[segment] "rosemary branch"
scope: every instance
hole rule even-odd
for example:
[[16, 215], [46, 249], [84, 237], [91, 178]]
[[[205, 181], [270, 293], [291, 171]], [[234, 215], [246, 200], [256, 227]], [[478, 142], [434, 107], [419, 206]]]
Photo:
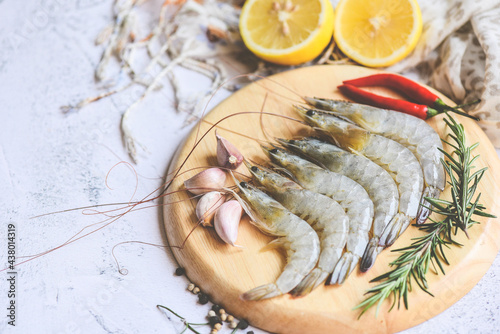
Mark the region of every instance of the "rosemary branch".
[[194, 333], [197, 334], [202, 334], [200, 333], [191, 326], [198, 325], [207, 325], [210, 323], [190, 323], [186, 321], [186, 319], [175, 312], [171, 309], [165, 306], [161, 305], [157, 305], [157, 308], [162, 308], [167, 310], [174, 315], [180, 319], [184, 323], [185, 327], [180, 334], [184, 333], [187, 329], [188, 329]]
[[412, 282], [416, 283], [420, 289], [432, 296], [428, 288], [426, 276], [431, 265], [436, 274], [445, 273], [443, 263], [449, 264], [444, 251], [452, 245], [462, 246], [453, 240], [459, 229], [468, 237], [468, 228], [480, 222], [474, 220], [474, 215], [485, 217], [496, 218], [495, 216], [485, 212], [486, 208], [479, 203], [480, 193], [474, 198], [479, 183], [487, 168], [482, 168], [474, 172], [473, 164], [479, 156], [472, 156], [471, 152], [477, 147], [478, 143], [467, 147], [465, 132], [462, 124], [456, 122], [448, 113], [444, 120], [452, 132], [449, 136], [452, 140], [444, 142], [454, 149], [451, 154], [440, 149], [448, 161], [440, 160], [449, 178], [448, 184], [451, 188], [451, 201], [426, 197], [427, 201], [431, 204], [430, 210], [438, 215], [442, 219], [436, 220], [429, 218], [430, 222], [417, 227], [420, 231], [426, 232], [424, 236], [413, 238], [414, 242], [409, 246], [393, 251], [400, 252], [399, 257], [389, 265], [395, 268], [371, 281], [380, 283], [366, 292], [367, 298], [354, 308], [361, 309], [360, 317], [373, 306], [377, 304], [376, 315], [377, 317], [381, 304], [392, 295], [393, 303], [389, 311], [393, 309], [395, 305], [399, 308], [402, 300], [406, 309], [408, 309], [408, 293], [412, 291]]

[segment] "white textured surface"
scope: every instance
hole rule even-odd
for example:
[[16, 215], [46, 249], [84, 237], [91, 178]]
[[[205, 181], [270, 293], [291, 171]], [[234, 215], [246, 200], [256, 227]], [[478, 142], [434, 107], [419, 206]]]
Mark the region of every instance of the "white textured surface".
[[[115, 164], [128, 158], [121, 143], [119, 126], [120, 116], [136, 92], [132, 91], [97, 102], [78, 112], [64, 115], [59, 107], [99, 93], [93, 80], [93, 71], [103, 50], [93, 44], [98, 33], [111, 19], [111, 1], [85, 0], [32, 0], [28, 1], [0, 0], [0, 221], [0, 262], [3, 268], [6, 261], [6, 236], [8, 223], [16, 224], [18, 256], [36, 254], [59, 245], [86, 226], [100, 221], [103, 217], [84, 215], [79, 211], [29, 219], [38, 214], [100, 203], [127, 202], [135, 190], [135, 176], [126, 165], [117, 165], [110, 174], [107, 188], [105, 182], [106, 175]], [[121, 242], [135, 240], [159, 244], [164, 243], [160, 210], [155, 207], [129, 214], [111, 225], [66, 247], [17, 267], [17, 315], [15, 328], [8, 325], [5, 310], [7, 306], [7, 273], [0, 272], [0, 318], [0, 333], [179, 333], [183, 325], [173, 316], [157, 310], [156, 304], [168, 305], [192, 322], [203, 322], [209, 306], [196, 304], [196, 297], [185, 290], [186, 278], [173, 276], [176, 265], [169, 251], [141, 244], [121, 244], [114, 249], [120, 263], [129, 270], [128, 276], [119, 274], [111, 253], [113, 247]], [[185, 117], [175, 113], [170, 92], [166, 89], [145, 100], [133, 114], [133, 133], [149, 152], [139, 151], [139, 163], [134, 166], [140, 178], [134, 200], [140, 199], [159, 186], [173, 152], [190, 129], [181, 127]], [[498, 256], [492, 267], [475, 288], [461, 300], [442, 314], [412, 329], [406, 333], [494, 333], [500, 328], [500, 260]], [[204, 89], [205, 80], [199, 79], [193, 89]], [[222, 100], [228, 93], [220, 93], [216, 100]], [[208, 334], [208, 327], [201, 327], [200, 332]], [[183, 85], [193, 85], [187, 78]]]

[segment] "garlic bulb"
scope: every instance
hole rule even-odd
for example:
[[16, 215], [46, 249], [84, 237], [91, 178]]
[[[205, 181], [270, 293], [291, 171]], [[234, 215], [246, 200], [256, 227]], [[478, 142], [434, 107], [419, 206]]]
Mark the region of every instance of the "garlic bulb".
[[185, 188], [190, 192], [196, 195], [202, 194], [222, 188], [224, 186], [226, 178], [226, 173], [222, 170], [218, 168], [209, 168], [197, 174], [184, 182]]
[[196, 215], [199, 220], [203, 226], [212, 226], [212, 221], [217, 210], [225, 201], [225, 196], [220, 192], [216, 191], [212, 191], [205, 194], [200, 198], [197, 204], [196, 209]]
[[230, 245], [234, 246], [237, 238], [239, 225], [243, 212], [243, 208], [237, 200], [231, 200], [226, 202], [220, 206], [215, 215], [214, 222], [214, 226], [217, 233], [222, 240]]
[[217, 140], [217, 159], [219, 166], [230, 169], [234, 169], [238, 168], [241, 164], [243, 160], [243, 155], [237, 150], [235, 146], [228, 141], [222, 137], [216, 134]]

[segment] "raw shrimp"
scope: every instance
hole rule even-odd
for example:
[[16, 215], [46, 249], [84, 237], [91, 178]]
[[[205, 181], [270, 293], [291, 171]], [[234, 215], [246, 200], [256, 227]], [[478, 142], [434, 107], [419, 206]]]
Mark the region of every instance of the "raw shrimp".
[[272, 161], [290, 172], [301, 186], [309, 190], [323, 194], [330, 197], [339, 203], [344, 209], [349, 218], [348, 251], [342, 258], [342, 265], [340, 261], [335, 268], [330, 283], [337, 283], [341, 284], [345, 279], [355, 268], [367, 245], [369, 232], [371, 228], [373, 217], [373, 203], [365, 189], [355, 181], [343, 175], [329, 171], [284, 150], [276, 148], [272, 149], [264, 148], [269, 155]]
[[294, 107], [303, 116], [306, 122], [325, 135], [339, 146], [351, 152], [365, 156], [387, 170], [397, 183], [399, 192], [399, 212], [385, 229], [379, 240], [379, 246], [388, 248], [403, 233], [417, 214], [423, 186], [423, 176], [422, 169], [418, 161], [411, 151], [395, 141], [372, 133], [333, 115], [316, 110], [300, 107]]
[[385, 228], [398, 211], [399, 195], [397, 186], [390, 174], [381, 167], [367, 158], [347, 152], [336, 146], [314, 138], [305, 138], [301, 140], [293, 140], [277, 139], [280, 143], [291, 150], [305, 155], [320, 163], [329, 170], [346, 176], [357, 182], [366, 189], [374, 205], [374, 218], [372, 230], [372, 236], [363, 255], [360, 265], [360, 270], [363, 272], [368, 270], [373, 264], [377, 256], [383, 248], [379, 246], [379, 240]]
[[424, 197], [429, 197], [438, 198], [445, 185], [445, 172], [440, 160], [444, 158], [442, 151], [438, 150], [443, 148], [440, 138], [434, 129], [423, 120], [416, 117], [399, 112], [365, 105], [328, 99], [312, 98], [303, 98], [310, 104], [317, 108], [330, 111], [349, 119], [370, 132], [378, 134], [396, 141], [411, 150], [419, 161], [422, 167], [426, 187], [421, 198], [420, 205], [417, 215], [417, 224], [424, 223], [431, 211], [427, 208], [431, 205], [426, 201]]
[[320, 251], [319, 239], [317, 234], [309, 224], [297, 216], [293, 214], [279, 203], [263, 192], [244, 182], [236, 183], [240, 191], [240, 196], [250, 205], [252, 219], [258, 228], [264, 232], [278, 237], [272, 243], [285, 247], [287, 254], [287, 263], [283, 271], [274, 283], [270, 283], [257, 287], [246, 292], [241, 295], [242, 300], [259, 300], [279, 296], [287, 293], [297, 286], [304, 278], [316, 266]]
[[343, 250], [347, 240], [347, 236], [349, 225], [349, 220], [342, 207], [335, 201], [329, 197], [305, 189], [298, 184], [285, 177], [266, 169], [251, 165], [245, 161], [246, 165], [259, 184], [265, 187], [266, 191], [275, 199], [292, 212], [308, 222], [318, 234], [321, 249], [317, 267], [303, 279], [301, 283], [292, 291], [292, 295], [297, 296], [305, 295], [321, 284], [333, 270], [342, 255]]

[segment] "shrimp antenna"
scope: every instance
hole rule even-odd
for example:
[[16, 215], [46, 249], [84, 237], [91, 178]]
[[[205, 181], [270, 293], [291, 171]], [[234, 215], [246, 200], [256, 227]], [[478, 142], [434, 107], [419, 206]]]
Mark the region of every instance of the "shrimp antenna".
[[287, 169], [276, 164], [277, 163], [270, 162], [270, 166], [271, 165], [273, 169], [272, 169], [273, 171], [278, 173], [281, 175], [290, 179], [296, 183], [300, 185], [300, 183], [298, 179], [288, 170]]
[[300, 148], [288, 140], [279, 138], [275, 138], [276, 141], [286, 148], [291, 148], [294, 154], [296, 154], [301, 157], [323, 168], [324, 169], [328, 170], [328, 169], [325, 165], [315, 158], [304, 153], [304, 152], [300, 151]]
[[351, 124], [358, 125], [358, 124], [338, 112], [327, 110], [320, 109], [316, 108], [308, 108], [308, 109], [316, 111], [320, 113], [321, 113], [333, 116], [347, 122]]

